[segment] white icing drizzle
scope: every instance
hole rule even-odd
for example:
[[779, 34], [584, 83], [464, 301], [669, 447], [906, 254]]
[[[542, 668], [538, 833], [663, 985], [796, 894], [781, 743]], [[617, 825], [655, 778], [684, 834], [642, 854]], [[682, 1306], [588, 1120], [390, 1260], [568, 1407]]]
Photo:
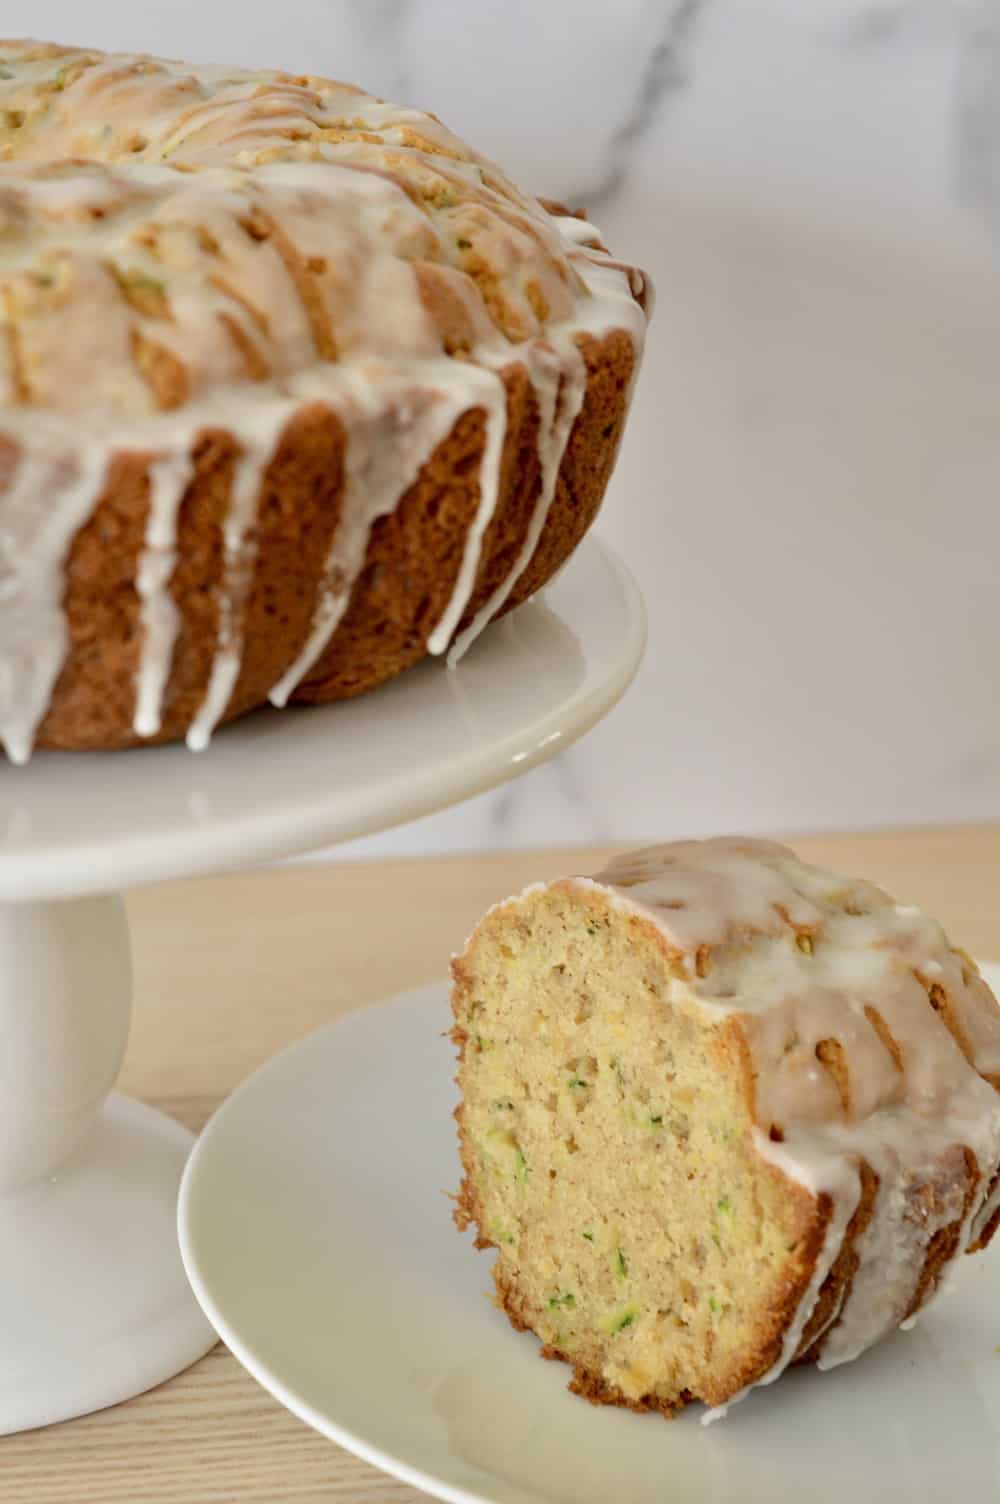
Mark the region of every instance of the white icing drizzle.
[[[647, 315], [618, 271], [606, 265], [603, 253], [590, 251], [586, 255], [575, 252], [571, 257], [590, 294], [571, 330], [558, 329], [544, 342], [517, 351], [531, 382], [539, 412], [540, 488], [524, 543], [512, 568], [449, 649], [448, 666], [454, 668], [488, 624], [498, 614], [533, 557], [555, 496], [563, 459], [586, 394], [587, 372], [576, 341], [583, 333], [600, 340], [616, 327], [628, 331], [637, 352], [642, 348]], [[558, 219], [559, 232], [569, 244], [580, 247], [598, 245], [600, 237], [595, 227], [572, 216]], [[647, 285], [644, 280], [635, 295], [641, 294]], [[629, 380], [634, 384], [638, 361]]]
[[[595, 878], [571, 881], [599, 893], [615, 907], [653, 922], [688, 976], [676, 982], [677, 997], [702, 1008], [715, 1022], [738, 1016], [753, 1060], [757, 1152], [815, 1197], [828, 1196], [831, 1208], [824, 1243], [771, 1369], [727, 1403], [779, 1377], [795, 1356], [860, 1198], [862, 1160], [879, 1178], [870, 1221], [855, 1243], [858, 1268], [823, 1330], [811, 1335], [821, 1369], [852, 1360], [899, 1325], [915, 1302], [924, 1306], [937, 1291], [918, 1289], [928, 1251], [941, 1229], [957, 1228], [954, 1251], [935, 1276], [938, 1290], [955, 1259], [975, 1242], [1000, 1203], [1000, 1187], [990, 1189], [1000, 1161], [1000, 1095], [983, 1076], [1000, 1073], [1000, 1007], [938, 925], [917, 909], [896, 905], [880, 889], [801, 863], [784, 847], [748, 839], [675, 843], [622, 857]], [[827, 1068], [821, 1046], [837, 1046], [847, 1086]], [[978, 1175], [967, 1205], [966, 1148], [975, 1155]], [[946, 1006], [958, 1038], [938, 1010]], [[727, 1407], [717, 1407], [704, 1420], [715, 1420]]]
[[[0, 736], [12, 760], [25, 761], [65, 657], [68, 638], [61, 608], [64, 564], [75, 534], [93, 512], [112, 456], [149, 455], [149, 512], [136, 577], [142, 633], [132, 728], [141, 737], [159, 733], [180, 621], [169, 587], [176, 565], [177, 523], [199, 432], [223, 427], [239, 445], [226, 518], [216, 646], [204, 698], [186, 738], [191, 749], [204, 748], [238, 685], [256, 554], [254, 524], [263, 478], [285, 426], [307, 403], [327, 403], [342, 422], [347, 438], [341, 508], [306, 642], [269, 694], [282, 705], [327, 650], [364, 562], [373, 523], [394, 509], [463, 412], [486, 414], [478, 502], [449, 599], [426, 644], [431, 654], [447, 651], [475, 590], [484, 539], [499, 502], [507, 416], [502, 370], [518, 362], [529, 376], [538, 410], [540, 485], [526, 535], [513, 566], [451, 647], [453, 664], [504, 604], [535, 553], [551, 508], [565, 451], [587, 390], [579, 339], [621, 329], [641, 353], [650, 294], [642, 276], [607, 256], [592, 225], [547, 215], [434, 120], [327, 81], [108, 56], [6, 43], [0, 101], [45, 123], [18, 135], [18, 161], [0, 164], [0, 210], [15, 230], [0, 244], [0, 277], [10, 278], [21, 355], [0, 341], [1, 428], [18, 459], [0, 496]], [[461, 312], [471, 339], [467, 355], [449, 359], [415, 267]], [[488, 309], [474, 282], [454, 264], [464, 234], [500, 273], [501, 311]], [[186, 383], [186, 399], [152, 397], [157, 380]], [[30, 404], [17, 384], [28, 372]], [[420, 196], [431, 182], [433, 213]], [[379, 140], [392, 146], [392, 171]], [[36, 89], [46, 108], [33, 115]]]
[[179, 613], [169, 591], [169, 584], [176, 562], [177, 526], [180, 506], [193, 474], [193, 464], [186, 448], [177, 452], [158, 457], [149, 466], [149, 507], [144, 549], [137, 568], [136, 587], [140, 598], [143, 635], [140, 662], [136, 680], [136, 696], [133, 728], [138, 736], [153, 736], [160, 730], [163, 700], [180, 623]]
[[559, 471], [576, 417], [581, 409], [586, 390], [586, 370], [583, 360], [575, 346], [564, 341], [563, 359], [542, 345], [533, 349], [524, 361], [536, 400], [539, 428], [540, 485], [528, 530], [517, 558], [508, 573], [477, 612], [473, 620], [455, 639], [448, 654], [448, 668], [454, 668], [475, 640], [501, 609], [533, 556], [554, 499]]
[[103, 488], [108, 456], [101, 448], [79, 443], [69, 450], [50, 444], [45, 420], [31, 424], [32, 434], [18, 433], [15, 471], [4, 492], [0, 523], [0, 738], [12, 763], [27, 763], [37, 728], [43, 718], [66, 655], [69, 635], [62, 606], [64, 568], [75, 533], [88, 519]]
[[241, 672], [244, 629], [243, 620], [253, 581], [257, 547], [250, 537], [264, 476], [290, 415], [289, 403], [275, 403], [263, 431], [244, 427], [238, 430], [241, 451], [234, 468], [229, 507], [223, 531], [224, 548], [223, 579], [220, 595], [217, 645], [205, 698], [187, 731], [186, 742], [191, 751], [202, 751], [208, 746], [211, 735], [227, 708]]
[[352, 374], [351, 391], [342, 390], [336, 407], [340, 416], [351, 415], [341, 516], [323, 570], [323, 584], [308, 641], [269, 695], [272, 704], [282, 707], [328, 646], [345, 612], [364, 561], [372, 525], [380, 517], [392, 512], [468, 404], [468, 396], [455, 388], [450, 363], [442, 363], [438, 385], [416, 388], [412, 376], [380, 367], [372, 374], [364, 369]]
[[978, 1209], [974, 1206], [972, 1211], [970, 1226], [964, 1235], [970, 1243], [976, 1241], [982, 1234], [987, 1225], [1000, 1208], [1000, 1174], [998, 1174], [996, 1185]]
[[482, 368], [471, 367], [463, 374], [466, 380], [472, 371], [477, 371], [472, 384], [479, 389], [477, 395], [467, 404], [467, 408], [482, 407], [486, 414], [486, 435], [479, 475], [479, 505], [466, 537], [460, 567], [450, 600], [427, 642], [427, 652], [438, 655], [446, 650], [472, 593], [479, 564], [483, 539], [498, 502], [500, 487], [500, 470], [507, 427], [506, 392], [500, 377]]

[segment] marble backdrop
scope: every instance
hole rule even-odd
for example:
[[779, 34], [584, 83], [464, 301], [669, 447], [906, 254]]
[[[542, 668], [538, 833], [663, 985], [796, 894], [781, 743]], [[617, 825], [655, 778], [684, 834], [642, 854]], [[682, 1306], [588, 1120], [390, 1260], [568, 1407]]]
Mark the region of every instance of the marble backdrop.
[[350, 848], [362, 854], [703, 832], [991, 818], [1000, 813], [1000, 703], [996, 694], [1000, 531], [1000, 5], [943, 0], [614, 0], [284, 0], [272, 7], [216, 0], [127, 8], [114, 0], [34, 0], [7, 8], [6, 30], [199, 58], [325, 71], [435, 111], [534, 190], [586, 206], [612, 245], [653, 272], [660, 299], [630, 431], [599, 527], [633, 565], [650, 605], [650, 651], [635, 687], [608, 721], [560, 759], [494, 794]]

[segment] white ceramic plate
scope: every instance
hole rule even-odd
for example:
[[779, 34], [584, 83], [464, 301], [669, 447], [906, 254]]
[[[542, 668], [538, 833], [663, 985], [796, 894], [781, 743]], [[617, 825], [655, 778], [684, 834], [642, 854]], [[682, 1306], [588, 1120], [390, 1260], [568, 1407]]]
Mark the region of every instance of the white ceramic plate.
[[514, 1332], [487, 1300], [489, 1258], [453, 1229], [447, 1195], [459, 1180], [451, 1110], [455, 1097], [446, 990], [437, 984], [353, 1015], [299, 1043], [259, 1071], [215, 1114], [189, 1161], [181, 1191], [179, 1224], [186, 1269], [206, 1313], [239, 1360], [293, 1413], [358, 1455], [443, 1500], [523, 1504], [874, 1504], [938, 1504], [948, 1496], [996, 1500], [1000, 1473], [1000, 1253], [967, 1259], [954, 1288], [917, 1323], [853, 1364], [826, 1374], [799, 1369], [735, 1407], [726, 1420], [704, 1429], [697, 1406], [673, 1421], [590, 1406], [566, 1393], [567, 1368], [538, 1360], [535, 1338]]
[[206, 752], [195, 755], [182, 745], [106, 754], [40, 753], [23, 769], [0, 765], [0, 900], [72, 896], [285, 855], [389, 827], [502, 783], [551, 756], [593, 726], [616, 703], [636, 672], [645, 642], [645, 616], [640, 596], [626, 569], [609, 549], [590, 537], [543, 595], [487, 630], [453, 673], [439, 661], [426, 661], [368, 696], [322, 707], [260, 711], [221, 731]]

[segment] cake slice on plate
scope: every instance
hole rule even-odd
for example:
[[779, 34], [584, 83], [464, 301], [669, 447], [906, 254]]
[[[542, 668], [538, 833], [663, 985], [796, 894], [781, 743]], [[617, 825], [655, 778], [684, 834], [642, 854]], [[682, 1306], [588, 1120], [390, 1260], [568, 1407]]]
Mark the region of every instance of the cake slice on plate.
[[537, 1333], [545, 1354], [574, 1365], [573, 1390], [594, 1401], [671, 1412], [693, 1399], [718, 1408], [801, 1361], [829, 1367], [852, 1359], [910, 1318], [933, 1296], [957, 1256], [986, 1246], [1000, 1217], [1000, 1009], [973, 962], [951, 945], [938, 923], [871, 885], [805, 864], [782, 845], [725, 839], [658, 846], [621, 858], [600, 874], [536, 885], [487, 912], [454, 965], [453, 1003], [462, 1101], [456, 1113], [465, 1172], [455, 1220], [478, 1228], [477, 1246], [499, 1249], [494, 1271], [498, 1301], [514, 1325]]

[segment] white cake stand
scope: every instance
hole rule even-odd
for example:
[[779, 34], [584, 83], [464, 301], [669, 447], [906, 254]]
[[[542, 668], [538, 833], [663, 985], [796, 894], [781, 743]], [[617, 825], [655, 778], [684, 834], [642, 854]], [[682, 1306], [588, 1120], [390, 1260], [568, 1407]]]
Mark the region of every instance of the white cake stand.
[[370, 696], [338, 706], [254, 715], [223, 732], [205, 755], [174, 747], [105, 755], [40, 754], [26, 769], [0, 768], [0, 1435], [96, 1410], [145, 1390], [189, 1365], [216, 1341], [185, 1281], [175, 1237], [176, 1192], [192, 1136], [159, 1112], [110, 1092], [124, 1056], [131, 1003], [131, 954], [120, 888], [283, 856], [392, 826], [506, 781], [551, 756], [595, 724], [616, 702], [634, 675], [645, 643], [645, 619], [640, 597], [626, 570], [607, 548], [588, 540], [547, 593], [489, 630], [454, 673], [428, 662]]

